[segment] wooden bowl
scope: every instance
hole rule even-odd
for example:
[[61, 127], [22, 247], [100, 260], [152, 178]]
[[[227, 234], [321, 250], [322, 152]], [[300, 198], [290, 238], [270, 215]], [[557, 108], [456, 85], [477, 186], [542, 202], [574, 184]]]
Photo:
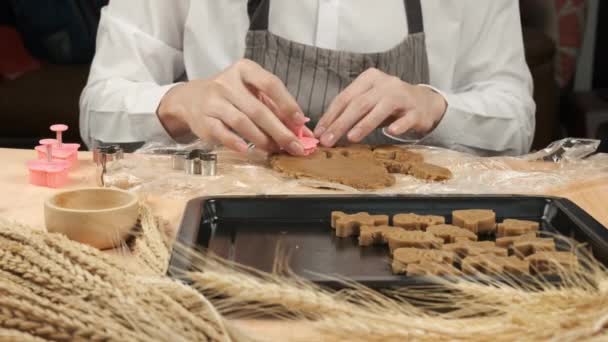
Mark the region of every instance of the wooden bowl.
[[62, 233], [72, 240], [87, 244], [100, 249], [106, 249], [115, 247], [121, 243], [138, 221], [139, 204], [137, 196], [129, 192], [123, 190], [104, 188], [82, 188], [84, 189], [71, 190], [58, 193], [45, 201], [45, 219], [47, 230], [51, 232]]

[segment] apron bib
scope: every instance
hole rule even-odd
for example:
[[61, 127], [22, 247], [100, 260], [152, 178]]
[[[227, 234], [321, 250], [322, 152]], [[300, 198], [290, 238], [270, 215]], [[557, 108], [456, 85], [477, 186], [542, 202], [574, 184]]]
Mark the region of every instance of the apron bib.
[[[375, 68], [411, 84], [429, 83], [429, 68], [426, 47], [421, 4], [421, 0], [404, 0], [409, 34], [399, 44], [387, 51], [376, 53], [356, 53], [320, 48], [287, 40], [268, 31], [269, 6], [270, 0], [263, 0], [255, 10], [249, 12], [250, 26], [246, 36], [246, 48], [244, 57], [254, 61], [281, 79], [307, 116], [311, 118], [310, 126], [315, 126], [333, 99], [337, 95], [365, 70]], [[395, 143], [395, 141], [383, 135], [381, 129], [377, 129], [361, 142], [374, 145]]]

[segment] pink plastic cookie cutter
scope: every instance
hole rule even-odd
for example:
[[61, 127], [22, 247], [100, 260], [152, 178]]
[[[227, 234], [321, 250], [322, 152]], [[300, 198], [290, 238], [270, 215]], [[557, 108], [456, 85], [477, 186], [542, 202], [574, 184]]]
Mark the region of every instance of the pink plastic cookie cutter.
[[[56, 133], [55, 145], [53, 147], [53, 152], [52, 159], [56, 159], [65, 160], [70, 163], [70, 168], [75, 168], [78, 164], [78, 149], [80, 148], [80, 144], [72, 143], [63, 143], [63, 132], [68, 131], [68, 126], [63, 124], [56, 124], [51, 126], [50, 125], [50, 130]], [[47, 150], [45, 146], [37, 146], [36, 149], [39, 159], [47, 159]]]
[[310, 121], [310, 118], [306, 118], [306, 121], [300, 126], [294, 127], [294, 132], [302, 145], [304, 149], [304, 154], [307, 156], [315, 152], [317, 149], [319, 142], [319, 140], [313, 137], [304, 136], [304, 129], [305, 125], [304, 124]]
[[57, 142], [55, 139], [44, 139], [40, 141], [41, 146], [45, 149], [45, 159], [40, 159], [28, 161], [27, 164], [29, 171], [29, 182], [34, 185], [53, 188], [58, 188], [64, 186], [68, 180], [68, 170], [70, 166], [70, 161], [59, 159], [53, 159], [54, 153], [53, 149]]

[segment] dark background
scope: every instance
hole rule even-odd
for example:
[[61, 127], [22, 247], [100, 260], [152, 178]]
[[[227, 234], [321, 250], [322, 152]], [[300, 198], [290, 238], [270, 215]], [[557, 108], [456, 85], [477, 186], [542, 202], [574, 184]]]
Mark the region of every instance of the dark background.
[[[0, 74], [0, 114], [4, 121], [0, 128], [0, 147], [33, 148], [39, 139], [50, 136], [48, 128], [52, 123], [64, 123], [70, 126], [65, 141], [80, 142], [78, 123], [78, 103], [80, 94], [86, 82], [90, 62], [93, 55], [96, 29], [101, 7], [109, 0], [0, 0], [0, 31], [11, 28], [20, 37], [27, 52], [39, 65], [20, 75], [10, 77]], [[597, 25], [595, 29], [595, 41], [593, 69], [589, 88], [575, 91], [574, 80], [560, 86], [555, 79], [555, 58], [559, 51], [554, 41], [539, 28], [546, 19], [536, 3], [546, 4], [545, 0], [520, 0], [527, 61], [534, 79], [537, 108], [537, 126], [533, 149], [545, 147], [550, 142], [566, 136], [606, 139], [608, 135], [608, 31], [608, 12], [608, 1], [599, 1]], [[0, 46], [0, 67], [3, 59], [8, 61], [15, 52]], [[3, 37], [0, 33], [0, 45]]]

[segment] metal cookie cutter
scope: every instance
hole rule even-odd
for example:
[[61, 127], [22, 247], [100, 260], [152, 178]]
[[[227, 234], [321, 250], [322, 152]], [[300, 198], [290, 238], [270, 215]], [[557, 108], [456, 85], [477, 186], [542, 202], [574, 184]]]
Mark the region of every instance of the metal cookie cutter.
[[171, 153], [172, 157], [172, 168], [175, 170], [184, 170], [185, 168], [186, 160], [187, 160], [190, 153], [190, 151], [175, 151]]
[[98, 185], [105, 186], [105, 180], [104, 178], [108, 171], [108, 169], [111, 165], [113, 163], [124, 158], [124, 153], [122, 148], [118, 145], [111, 145], [107, 146], [103, 146], [95, 148], [93, 154], [97, 167], [97, 175]]
[[192, 175], [215, 176], [217, 172], [217, 154], [207, 152], [203, 150], [193, 150], [189, 152], [186, 158], [184, 167], [187, 175]]

